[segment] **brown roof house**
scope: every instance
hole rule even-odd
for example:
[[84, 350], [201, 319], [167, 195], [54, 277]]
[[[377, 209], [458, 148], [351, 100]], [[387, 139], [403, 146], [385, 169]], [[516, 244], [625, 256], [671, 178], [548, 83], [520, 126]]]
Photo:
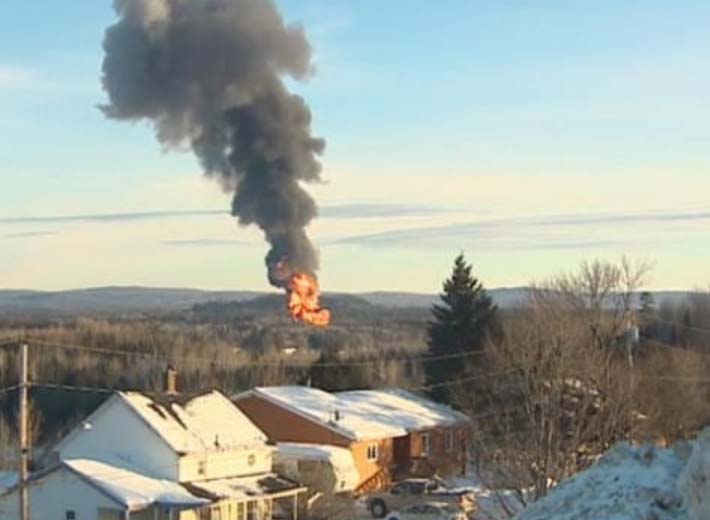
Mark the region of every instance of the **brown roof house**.
[[359, 478], [355, 493], [364, 493], [384, 487], [392, 481], [408, 477], [449, 476], [465, 472], [469, 418], [447, 406], [408, 391], [394, 389], [388, 390], [364, 390], [330, 393], [314, 388], [302, 386], [281, 386], [277, 387], [259, 387], [235, 396], [234, 403], [274, 442], [338, 446], [350, 450]]

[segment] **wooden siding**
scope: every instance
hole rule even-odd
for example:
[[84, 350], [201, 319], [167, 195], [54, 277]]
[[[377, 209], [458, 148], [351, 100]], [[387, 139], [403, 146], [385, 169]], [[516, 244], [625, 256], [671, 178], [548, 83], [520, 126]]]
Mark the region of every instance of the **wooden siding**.
[[[411, 434], [410, 439], [411, 466], [408, 472], [415, 476], [429, 476], [435, 474], [442, 476], [452, 476], [461, 474], [465, 472], [466, 460], [468, 449], [468, 428], [460, 426], [444, 427], [416, 432]], [[424, 445], [423, 438], [427, 434], [429, 438], [429, 452], [424, 455], [423, 450]], [[446, 437], [448, 431], [453, 435], [453, 444], [449, 450], [446, 445]]]
[[[379, 439], [381, 440], [362, 441], [358, 441], [351, 444], [350, 449], [353, 455], [356, 467], [360, 475], [360, 479], [361, 483], [368, 480], [380, 471], [386, 471], [388, 474], [393, 462], [393, 439]], [[377, 459], [373, 460], [368, 459], [368, 448], [373, 445], [377, 445], [378, 455]], [[387, 479], [389, 481], [389, 474]]]
[[349, 447], [352, 440], [313, 420], [308, 419], [283, 407], [256, 396], [246, 396], [236, 400], [235, 403], [268, 437], [272, 442], [297, 442], [332, 445], [344, 447]]

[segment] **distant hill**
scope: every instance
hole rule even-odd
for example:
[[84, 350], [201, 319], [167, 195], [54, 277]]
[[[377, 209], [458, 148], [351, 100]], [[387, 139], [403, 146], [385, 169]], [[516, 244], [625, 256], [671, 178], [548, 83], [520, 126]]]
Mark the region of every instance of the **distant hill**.
[[128, 287], [104, 287], [51, 292], [47, 291], [34, 291], [0, 290], [0, 311], [27, 312], [46, 312], [73, 313], [96, 312], [100, 313], [163, 310], [167, 311], [187, 309], [198, 303], [210, 301], [242, 301], [256, 297], [261, 293], [250, 291], [207, 291], [191, 289]]
[[[213, 302], [237, 302], [243, 311], [250, 307], [254, 312], [283, 306], [282, 296], [276, 293], [266, 293], [254, 291], [212, 291], [193, 289], [121, 286], [123, 287], [103, 287], [58, 291], [0, 290], [0, 313], [40, 313], [61, 314], [166, 311], [188, 310], [197, 305]], [[367, 305], [379, 307], [420, 309], [430, 307], [439, 296], [432, 294], [382, 291], [359, 293], [325, 293], [323, 300], [335, 313], [339, 310], [371, 312]], [[496, 303], [502, 308], [512, 308], [524, 297], [525, 289], [521, 287], [493, 289], [489, 291]], [[657, 302], [668, 300], [676, 302], [686, 297], [688, 293], [684, 291], [660, 291], [654, 293]]]

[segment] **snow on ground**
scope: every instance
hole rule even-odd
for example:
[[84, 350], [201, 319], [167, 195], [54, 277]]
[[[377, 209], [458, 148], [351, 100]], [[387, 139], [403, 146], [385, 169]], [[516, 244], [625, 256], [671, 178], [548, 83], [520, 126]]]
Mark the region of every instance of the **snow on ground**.
[[478, 476], [470, 469], [465, 476], [446, 479], [446, 483], [454, 490], [466, 491], [473, 497], [476, 504], [476, 511], [471, 517], [472, 520], [492, 520], [507, 519], [523, 510], [524, 505], [514, 491], [510, 490], [492, 490], [484, 486]]
[[699, 516], [690, 517], [683, 499], [684, 489], [677, 484], [690, 455], [690, 448], [687, 443], [674, 449], [651, 446], [634, 447], [624, 443], [620, 443], [607, 452], [595, 465], [560, 484], [545, 497], [529, 506], [523, 513], [518, 516], [518, 520], [687, 520], [710, 520], [710, 509]]
[[710, 520], [710, 427], [700, 434], [693, 447], [692, 455], [683, 471], [679, 480], [679, 488], [688, 507], [688, 520]]

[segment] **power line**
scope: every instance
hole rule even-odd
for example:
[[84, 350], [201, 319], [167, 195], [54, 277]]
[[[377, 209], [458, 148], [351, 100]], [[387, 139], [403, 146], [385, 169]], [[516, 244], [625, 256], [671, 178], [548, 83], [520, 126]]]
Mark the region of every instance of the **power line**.
[[4, 395], [5, 394], [16, 390], [19, 389], [19, 385], [13, 385], [11, 386], [10, 386], [0, 389], [0, 395]]
[[[239, 368], [256, 367], [292, 368], [366, 366], [377, 365], [383, 363], [399, 363], [403, 364], [415, 362], [420, 362], [424, 363], [481, 356], [489, 353], [485, 351], [473, 351], [439, 355], [410, 356], [405, 358], [385, 358], [356, 361], [328, 362], [315, 362], [290, 363], [281, 361], [275, 362], [261, 362], [234, 360], [220, 360], [219, 365]], [[193, 356], [171, 356], [163, 354], [115, 349], [107, 349], [74, 344], [52, 342], [30, 337], [25, 340], [38, 346], [49, 347], [88, 352], [100, 355], [108, 355], [131, 358], [146, 359], [171, 363], [179, 362], [188, 363], [216, 363], [215, 357]]]
[[[31, 388], [39, 388], [59, 390], [74, 391], [93, 393], [112, 393], [118, 390], [105, 387], [83, 386], [49, 383], [33, 381], [30, 385]], [[147, 393], [146, 391], [140, 390], [136, 391]], [[132, 390], [124, 390], [128, 392]]]
[[18, 336], [10, 336], [0, 339], [0, 347], [7, 347], [16, 346], [21, 340], [22, 339]]
[[687, 377], [665, 376], [657, 376], [643, 377], [642, 375], [642, 379], [658, 381], [675, 382], [700, 383], [706, 384], [710, 384], [710, 378], [699, 378]]
[[439, 383], [407, 388], [405, 390], [415, 391], [428, 390], [436, 388], [450, 386], [473, 381], [486, 379], [490, 377], [497, 377], [518, 371], [515, 369], [508, 369], [501, 371], [482, 374]]
[[639, 337], [655, 346], [663, 347], [663, 348], [677, 352], [681, 352], [690, 353], [697, 355], [706, 357], [710, 356], [710, 352], [701, 352], [696, 350], [685, 348], [681, 346], [672, 345], [668, 343], [652, 338], [645, 336], [641, 336]]
[[666, 324], [682, 328], [683, 329], [695, 331], [704, 333], [710, 335], [710, 329], [706, 328], [688, 325], [681, 323], [673, 321], [656, 318], [655, 317], [654, 322], [659, 323]]
[[[29, 386], [32, 388], [41, 388], [66, 391], [71, 391], [93, 393], [112, 393], [117, 391], [126, 392], [135, 392], [158, 395], [164, 392], [159, 392], [141, 389], [125, 389], [96, 386], [85, 386], [64, 384], [38, 381], [32, 381]], [[403, 390], [414, 391], [421, 391], [435, 388], [451, 386], [477, 380], [483, 380], [492, 377], [496, 377], [514, 372], [514, 369], [477, 375], [434, 384], [408, 387], [402, 387]], [[16, 389], [17, 385], [13, 387], [8, 387], [8, 391]]]

